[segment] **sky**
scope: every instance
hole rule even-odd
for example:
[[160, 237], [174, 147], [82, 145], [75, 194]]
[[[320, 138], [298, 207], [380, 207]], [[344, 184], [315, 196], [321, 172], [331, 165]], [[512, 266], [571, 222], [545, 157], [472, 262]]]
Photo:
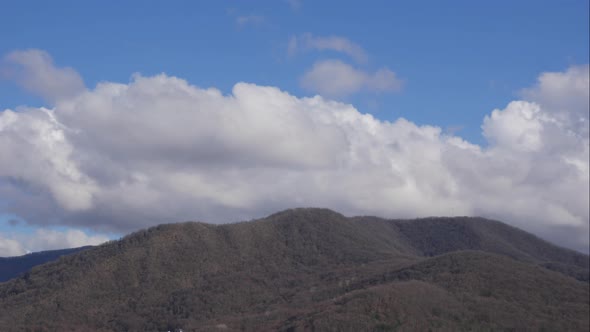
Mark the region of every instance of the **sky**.
[[152, 225], [189, 220], [223, 223], [259, 218], [286, 208], [310, 206], [331, 208], [347, 215], [373, 215], [389, 218], [466, 215], [498, 219], [565, 247], [588, 253], [589, 209], [589, 68], [589, 2], [578, 0], [555, 1], [281, 1], [8, 1], [4, 1], [0, 13], [0, 256], [100, 243]]

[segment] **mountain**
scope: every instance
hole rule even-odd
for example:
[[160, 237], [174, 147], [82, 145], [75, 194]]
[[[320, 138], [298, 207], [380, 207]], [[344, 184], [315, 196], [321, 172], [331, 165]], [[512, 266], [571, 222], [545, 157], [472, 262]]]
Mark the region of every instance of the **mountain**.
[[74, 253], [91, 248], [91, 246], [87, 246], [83, 247], [57, 250], [41, 251], [20, 256], [8, 257], [0, 257], [0, 282], [4, 282], [30, 270], [32, 267], [46, 263], [57, 259], [62, 256]]
[[346, 217], [326, 209], [295, 209], [281, 212], [256, 221], [219, 225], [194, 222], [162, 225], [128, 235], [122, 239], [67, 256], [33, 269], [24, 275], [0, 285], [0, 330], [161, 331], [181, 328], [185, 331], [236, 330], [328, 331], [503, 330], [550, 330], [587, 331], [589, 327], [588, 256], [555, 246], [532, 235], [499, 222], [478, 218], [431, 218], [412, 220], [388, 220], [372, 217]]

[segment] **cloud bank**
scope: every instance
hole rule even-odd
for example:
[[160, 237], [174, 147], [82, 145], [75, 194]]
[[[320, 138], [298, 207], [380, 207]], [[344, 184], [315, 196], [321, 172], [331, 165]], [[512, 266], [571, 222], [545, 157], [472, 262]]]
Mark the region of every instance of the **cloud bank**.
[[[127, 84], [104, 82], [89, 90], [61, 93], [51, 108], [22, 108], [0, 112], [0, 197], [3, 212], [16, 214], [31, 223], [43, 226], [57, 224], [108, 231], [125, 232], [159, 223], [192, 220], [223, 222], [259, 217], [281, 209], [302, 206], [328, 207], [350, 215], [367, 214], [388, 217], [410, 217], [454, 215], [478, 215], [499, 219], [569, 247], [587, 251], [589, 210], [588, 65], [557, 73], [542, 73], [537, 85], [523, 91], [523, 98], [493, 111], [483, 119], [482, 130], [490, 145], [478, 146], [433, 126], [419, 126], [403, 118], [391, 122], [379, 120], [348, 105], [320, 97], [298, 98], [276, 88], [238, 82], [227, 96], [217, 90], [196, 87], [181, 79], [163, 74], [151, 77], [136, 76]], [[35, 75], [36, 67], [20, 61], [28, 74]], [[47, 75], [59, 76], [63, 69], [53, 68]], [[34, 90], [43, 93], [49, 88], [40, 86]]]

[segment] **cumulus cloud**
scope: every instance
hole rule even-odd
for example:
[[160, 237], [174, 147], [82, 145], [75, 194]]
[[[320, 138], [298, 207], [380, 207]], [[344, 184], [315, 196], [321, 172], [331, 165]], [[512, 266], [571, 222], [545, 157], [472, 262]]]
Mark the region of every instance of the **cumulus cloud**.
[[61, 207], [69, 211], [83, 210], [91, 207], [91, 195], [96, 190], [93, 180], [80, 171], [73, 159], [74, 148], [66, 136], [67, 129], [56, 120], [54, 112], [44, 108], [24, 108], [16, 112], [7, 109], [0, 114], [0, 159], [4, 161], [0, 167], [0, 184], [4, 184], [4, 190], [17, 180], [31, 185], [31, 190], [38, 186], [47, 188]]
[[401, 80], [396, 77], [395, 73], [386, 68], [382, 68], [373, 73], [369, 73], [365, 71], [355, 68], [339, 60], [324, 60], [316, 62], [310, 70], [303, 75], [300, 82], [302, 87], [310, 91], [315, 92], [327, 97], [343, 97], [357, 92], [363, 90], [374, 92], [392, 92], [399, 91], [403, 84]]
[[522, 90], [523, 97], [539, 104], [545, 111], [550, 113], [565, 125], [582, 134], [588, 135], [589, 125], [588, 121], [590, 106], [590, 92], [588, 87], [590, 86], [589, 66], [576, 66], [570, 67], [566, 72], [547, 72], [540, 75], [537, 83], [534, 87]]
[[[403, 82], [398, 78], [394, 72], [385, 67], [381, 68], [373, 73], [357, 68], [340, 60], [334, 59], [329, 59], [316, 62], [300, 79], [301, 86], [309, 91], [315, 92], [327, 97], [344, 97], [362, 90], [373, 92], [392, 92], [400, 90]], [[360, 64], [366, 64], [368, 60], [368, 55], [362, 47], [346, 38], [337, 36], [320, 37], [307, 33], [297, 36], [293, 36], [289, 41], [287, 51], [289, 56], [313, 50], [320, 51], [336, 51], [347, 55]]]
[[109, 240], [109, 238], [103, 235], [88, 235], [83, 231], [75, 229], [71, 229], [63, 231], [41, 228], [30, 234], [14, 234], [9, 237], [0, 236], [0, 257], [6, 257], [23, 255], [27, 253], [45, 250], [59, 249], [80, 247], [88, 245], [98, 245]]
[[292, 36], [289, 41], [287, 51], [290, 56], [294, 56], [298, 53], [312, 50], [323, 51], [329, 50], [344, 53], [359, 63], [363, 64], [368, 61], [368, 56], [366, 52], [362, 47], [346, 38], [337, 36], [329, 36], [323, 37], [319, 36], [315, 36], [309, 33], [298, 36]]
[[[159, 223], [186, 220], [221, 222], [244, 220], [295, 206], [318, 206], [332, 208], [347, 214], [366, 214], [390, 217], [417, 217], [435, 215], [479, 215], [499, 219], [581, 251], [588, 249], [589, 143], [587, 133], [575, 123], [566, 122], [572, 113], [588, 119], [587, 113], [572, 109], [568, 99], [559, 100], [539, 94], [536, 100], [519, 100], [493, 111], [483, 120], [482, 129], [489, 146], [474, 145], [435, 126], [419, 126], [405, 119], [388, 122], [360, 112], [352, 106], [320, 97], [298, 98], [276, 88], [238, 82], [227, 96], [217, 90], [196, 87], [181, 79], [164, 75], [150, 77], [137, 76], [127, 84], [105, 82], [72, 98], [59, 100], [52, 109], [30, 108], [0, 112], [0, 160], [10, 160], [0, 164], [0, 199], [7, 203], [5, 210], [38, 225], [57, 224], [125, 232]], [[560, 74], [575, 75], [577, 67]]]
[[28, 50], [11, 52], [4, 57], [2, 65], [2, 71], [7, 78], [11, 78], [28, 91], [43, 98], [48, 102], [53, 103], [61, 99], [70, 98], [85, 90], [83, 81], [79, 74], [71, 68], [67, 67], [60, 68], [55, 66], [51, 57], [47, 52], [34, 49]]

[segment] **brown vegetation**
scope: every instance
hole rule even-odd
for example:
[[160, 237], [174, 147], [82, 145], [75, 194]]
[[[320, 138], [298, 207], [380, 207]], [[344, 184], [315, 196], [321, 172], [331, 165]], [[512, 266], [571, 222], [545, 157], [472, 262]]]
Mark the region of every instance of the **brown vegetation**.
[[296, 209], [275, 214], [261, 220], [217, 226], [201, 223], [189, 223], [162, 225], [132, 234], [122, 239], [39, 266], [23, 276], [0, 285], [0, 326], [3, 331], [102, 330], [132, 331], [199, 330], [372, 331], [459, 330], [589, 330], [588, 256], [554, 246], [529, 234], [498, 222], [475, 218], [431, 218], [412, 221], [386, 220], [370, 217], [347, 218], [330, 210], [316, 209]]

